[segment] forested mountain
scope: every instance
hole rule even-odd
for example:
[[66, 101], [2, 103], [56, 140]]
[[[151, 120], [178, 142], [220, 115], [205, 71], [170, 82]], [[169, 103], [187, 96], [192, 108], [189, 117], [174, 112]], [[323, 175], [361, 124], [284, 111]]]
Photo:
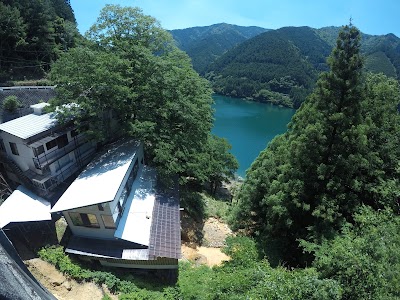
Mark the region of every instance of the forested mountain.
[[192, 59], [193, 66], [196, 71], [203, 75], [213, 61], [224, 53], [238, 44], [244, 41], [268, 30], [260, 27], [252, 26], [246, 27], [222, 23], [209, 26], [197, 27], [174, 30], [170, 31], [179, 48], [187, 53]]
[[207, 77], [212, 81], [215, 92], [236, 97], [252, 97], [259, 101], [272, 102], [296, 107], [300, 104], [311, 89], [317, 77], [318, 70], [326, 70], [325, 59], [331, 50], [330, 46], [317, 35], [314, 30], [308, 27], [288, 27], [264, 33], [244, 42], [226, 53], [218, 59], [211, 65]]
[[79, 35], [76, 26], [76, 21], [69, 0], [0, 0], [0, 82], [5, 82], [9, 80], [34, 79], [42, 78], [45, 73], [49, 70], [50, 64], [58, 58], [60, 53], [74, 46]]
[[[365, 57], [365, 66], [366, 70], [376, 73], [380, 73], [381, 72], [390, 77], [400, 78], [400, 39], [393, 34], [390, 33], [385, 35], [375, 35], [361, 34], [361, 51]], [[330, 45], [334, 48], [336, 38], [340, 30], [340, 27], [325, 27], [316, 30], [317, 34]]]
[[[302, 103], [313, 87], [320, 72], [327, 70], [326, 60], [335, 45], [340, 27], [326, 27], [319, 29], [315, 29], [308, 27], [286, 27], [261, 33], [252, 38], [236, 42], [237, 46], [227, 43], [228, 38], [233, 36], [232, 31], [225, 31], [221, 29], [224, 25], [234, 29], [233, 25], [219, 24], [205, 28], [195, 29], [189, 28], [173, 33], [179, 47], [186, 52], [192, 59], [195, 69], [211, 81], [215, 92], [225, 95], [248, 98], [263, 102], [270, 102], [296, 108]], [[400, 78], [400, 39], [392, 34], [377, 36], [362, 34], [361, 43], [361, 51], [365, 58], [365, 69], [374, 73], [383, 73], [389, 77]], [[220, 47], [220, 57], [209, 49], [215, 49], [224, 44], [225, 54]], [[215, 31], [219, 34], [208, 34]], [[208, 38], [202, 38], [205, 34]]]

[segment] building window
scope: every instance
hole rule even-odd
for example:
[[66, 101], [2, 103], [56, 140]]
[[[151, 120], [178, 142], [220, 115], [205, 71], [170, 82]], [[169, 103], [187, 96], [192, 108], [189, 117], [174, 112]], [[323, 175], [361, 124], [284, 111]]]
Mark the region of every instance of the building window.
[[127, 180], [126, 186], [128, 191], [129, 192], [130, 192], [132, 185], [136, 178], [138, 173], [139, 167], [138, 160], [136, 160], [134, 165], [131, 171]]
[[68, 143], [68, 139], [67, 134], [64, 134], [60, 136], [55, 140], [57, 140], [57, 144], [59, 149], [65, 147]]
[[75, 212], [70, 212], [69, 215], [73, 224], [76, 226], [82, 226], [87, 227], [98, 228], [100, 227], [96, 215], [92, 214], [79, 213]]
[[105, 228], [110, 229], [115, 229], [116, 227], [112, 216], [110, 215], [101, 215]]
[[11, 152], [15, 155], [19, 155], [19, 154], [16, 143], [10, 142], [9, 142], [11, 150]]
[[123, 206], [125, 202], [128, 197], [129, 193], [129, 191], [127, 187], [128, 186], [125, 186], [122, 191], [119, 199], [118, 204], [119, 202], [121, 206]]
[[100, 211], [104, 211], [104, 208], [102, 204], [98, 204], [97, 207], [98, 205], [98, 210]]
[[41, 154], [45, 152], [44, 147], [43, 145], [40, 146], [36, 148], [33, 148], [33, 149], [35, 156], [39, 156]]
[[3, 139], [0, 139], [0, 151], [5, 151], [5, 147], [4, 144]]
[[57, 146], [57, 140], [55, 139], [52, 140], [46, 143], [46, 147], [48, 151], [49, 150]]

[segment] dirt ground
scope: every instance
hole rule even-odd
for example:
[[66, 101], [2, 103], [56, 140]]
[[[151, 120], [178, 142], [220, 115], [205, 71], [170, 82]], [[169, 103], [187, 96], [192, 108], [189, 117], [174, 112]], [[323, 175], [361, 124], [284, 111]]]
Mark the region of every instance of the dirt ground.
[[90, 282], [84, 283], [77, 283], [76, 281], [66, 277], [52, 265], [38, 258], [35, 258], [25, 261], [25, 264], [38, 281], [50, 291], [57, 299], [62, 300], [78, 299], [83, 300], [97, 300], [102, 299], [106, 294], [113, 299], [118, 299], [118, 296], [110, 294], [106, 286], [100, 287], [94, 283]]
[[227, 236], [232, 235], [232, 232], [227, 225], [214, 218], [208, 218], [203, 225], [195, 222], [185, 222], [185, 226], [182, 224], [183, 235], [189, 237], [198, 236], [193, 231], [201, 231], [202, 238], [201, 243], [197, 243], [197, 241], [188, 239], [183, 241], [181, 251], [182, 249], [182, 260], [186, 260], [194, 262], [197, 264], [206, 264], [211, 267], [213, 266], [220, 265], [222, 262], [231, 259], [220, 250], [225, 245], [224, 242]]

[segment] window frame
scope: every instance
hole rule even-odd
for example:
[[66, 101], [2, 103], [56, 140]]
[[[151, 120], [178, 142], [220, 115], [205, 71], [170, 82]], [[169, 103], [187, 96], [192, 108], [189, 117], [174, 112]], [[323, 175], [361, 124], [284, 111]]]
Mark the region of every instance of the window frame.
[[37, 147], [33, 147], [33, 151], [35, 156], [37, 157], [42, 154], [45, 153], [44, 145], [41, 145]]
[[46, 148], [48, 151], [56, 147], [57, 147], [57, 139], [54, 139], [50, 141], [45, 144], [46, 146]]
[[[84, 227], [91, 228], [100, 228], [100, 224], [96, 214], [86, 213], [73, 212], [69, 212], [68, 214], [74, 226]], [[96, 222], [93, 222], [95, 218]]]
[[19, 156], [19, 152], [17, 146], [17, 144], [13, 142], [9, 142], [10, 148], [13, 155], [15, 155]]
[[[101, 218], [103, 222], [105, 228], [108, 229], [116, 229], [116, 225], [115, 223], [112, 215], [109, 215], [101, 214]], [[109, 218], [111, 219], [107, 221], [103, 218]], [[111, 223], [112, 222], [113, 225], [111, 226], [106, 225]], [[109, 222], [110, 220], [111, 222]]]

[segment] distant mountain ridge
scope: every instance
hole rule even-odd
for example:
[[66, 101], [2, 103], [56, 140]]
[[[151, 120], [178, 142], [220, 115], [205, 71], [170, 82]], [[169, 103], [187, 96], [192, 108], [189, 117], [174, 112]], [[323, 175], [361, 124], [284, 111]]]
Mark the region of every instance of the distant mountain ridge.
[[213, 61], [227, 51], [242, 42], [268, 30], [264, 28], [253, 26], [248, 27], [244, 26], [233, 25], [225, 23], [222, 23], [209, 26], [195, 27], [184, 29], [179, 29], [170, 31], [179, 48], [187, 53], [192, 59], [193, 65], [196, 71], [203, 75], [211, 63]]
[[[274, 30], [269, 30], [256, 27], [244, 27], [226, 24], [218, 24], [210, 26], [190, 28], [172, 32], [178, 46], [192, 58], [194, 68], [202, 75], [210, 80], [215, 92], [225, 95], [252, 99], [257, 101], [273, 103], [291, 107], [298, 107], [313, 88], [320, 72], [329, 69], [326, 60], [335, 45], [340, 27], [327, 27], [316, 29], [309, 27], [285, 27]], [[393, 34], [381, 35], [374, 35], [362, 34], [362, 51], [365, 56], [365, 70], [377, 73], [381, 72], [390, 77], [400, 79], [400, 39]]]

